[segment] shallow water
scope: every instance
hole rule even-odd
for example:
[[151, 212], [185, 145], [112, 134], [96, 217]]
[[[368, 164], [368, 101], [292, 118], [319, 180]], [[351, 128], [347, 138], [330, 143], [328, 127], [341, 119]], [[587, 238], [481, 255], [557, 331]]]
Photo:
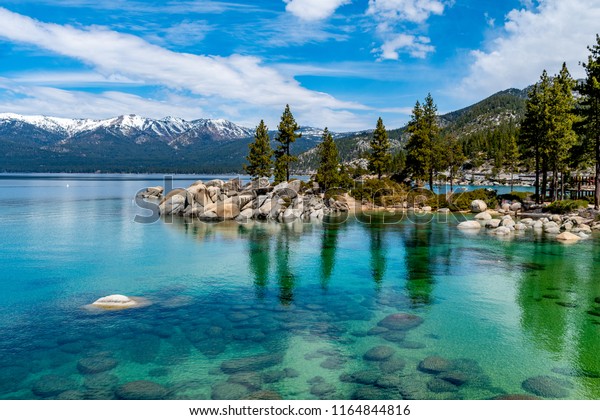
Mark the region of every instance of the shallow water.
[[[506, 241], [481, 232], [471, 236], [455, 229], [456, 221], [416, 224], [406, 219], [394, 224], [390, 218], [319, 224], [227, 223], [134, 223], [133, 218], [140, 211], [131, 200], [137, 190], [161, 180], [127, 176], [54, 178], [5, 176], [0, 179], [0, 281], [4, 304], [0, 308], [0, 399], [73, 398], [253, 398], [484, 399], [506, 394], [537, 394], [548, 398], [600, 399], [600, 311], [599, 252], [599, 237], [569, 247], [530, 232]], [[146, 297], [152, 306], [115, 312], [89, 312], [83, 307], [101, 296], [115, 293]], [[387, 316], [398, 313], [416, 315], [419, 322], [382, 322]], [[174, 186], [190, 184], [189, 179], [180, 179]]]

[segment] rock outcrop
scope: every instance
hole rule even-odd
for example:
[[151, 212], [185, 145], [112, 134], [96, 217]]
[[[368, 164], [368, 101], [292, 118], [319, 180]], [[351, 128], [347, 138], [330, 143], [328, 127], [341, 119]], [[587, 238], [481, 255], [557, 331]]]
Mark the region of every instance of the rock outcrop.
[[[233, 220], [244, 221], [251, 219], [266, 220], [274, 220], [282, 222], [289, 222], [297, 219], [308, 220], [322, 219], [326, 215], [331, 215], [347, 213], [353, 200], [349, 196], [331, 197], [324, 197], [320, 192], [319, 185], [315, 183], [305, 184], [297, 180], [272, 185], [267, 178], [260, 178], [242, 186], [238, 178], [227, 181], [215, 180], [206, 182], [198, 181], [184, 189], [174, 189], [164, 196], [159, 204], [159, 211], [161, 215], [175, 215], [207, 221]], [[152, 187], [145, 190], [143, 196], [148, 196], [156, 187]]]

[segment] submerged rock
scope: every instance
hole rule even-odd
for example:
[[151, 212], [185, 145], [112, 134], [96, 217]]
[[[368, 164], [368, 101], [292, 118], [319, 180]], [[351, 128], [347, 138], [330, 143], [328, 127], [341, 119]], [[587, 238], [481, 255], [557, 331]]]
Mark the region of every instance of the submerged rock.
[[211, 395], [211, 399], [216, 400], [235, 400], [244, 399], [248, 395], [250, 391], [247, 387], [243, 385], [238, 383], [225, 382], [221, 382], [216, 384], [212, 388]]
[[540, 400], [540, 398], [535, 396], [523, 394], [502, 394], [491, 399], [494, 400]]
[[233, 373], [245, 371], [252, 371], [261, 370], [280, 364], [283, 358], [283, 356], [279, 353], [267, 353], [254, 356], [228, 360], [223, 362], [221, 365], [221, 370], [225, 373]]
[[119, 378], [115, 375], [108, 373], [104, 372], [100, 373], [91, 375], [86, 375], [84, 382], [84, 387], [88, 389], [97, 390], [114, 390], [117, 386], [119, 382]]
[[346, 375], [342, 375], [344, 376], [339, 378], [344, 382], [352, 382], [366, 385], [373, 384], [377, 381], [380, 375], [377, 371], [373, 370], [362, 370]]
[[261, 390], [263, 391], [258, 391], [250, 394], [244, 397], [245, 400], [283, 400], [283, 398], [280, 394], [275, 391], [269, 390]]
[[406, 336], [405, 332], [400, 330], [397, 330], [393, 331], [388, 331], [380, 335], [385, 340], [390, 342], [399, 343], [405, 340]]
[[566, 398], [569, 396], [569, 392], [568, 388], [572, 388], [573, 385], [568, 381], [548, 376], [537, 376], [525, 380], [522, 384], [522, 388], [526, 391], [545, 398]]
[[390, 330], [401, 330], [403, 331], [412, 329], [417, 327], [423, 323], [423, 318], [416, 315], [405, 313], [396, 313], [386, 317], [378, 323], [379, 326], [386, 328]]
[[77, 387], [77, 385], [75, 381], [67, 377], [55, 375], [45, 375], [41, 377], [33, 384], [32, 391], [37, 396], [46, 398], [56, 396], [64, 392]]
[[395, 373], [400, 371], [404, 369], [406, 362], [400, 358], [394, 357], [381, 362], [380, 361], [379, 367], [382, 373], [386, 374]]
[[127, 383], [119, 387], [116, 392], [117, 398], [125, 400], [161, 400], [166, 398], [168, 394], [168, 390], [163, 386], [151, 381], [141, 380]]
[[103, 372], [114, 369], [117, 365], [118, 361], [114, 359], [106, 357], [91, 357], [89, 358], [85, 358], [78, 361], [77, 368], [81, 373], [86, 374], [93, 374]]
[[331, 384], [324, 382], [318, 382], [320, 383], [313, 384], [310, 389], [310, 393], [318, 397], [324, 397], [328, 395], [333, 394], [336, 390], [335, 386]]
[[427, 384], [427, 388], [432, 392], [436, 393], [457, 392], [459, 388], [455, 385], [440, 378], [432, 378]]
[[389, 390], [380, 388], [373, 386], [365, 386], [359, 388], [354, 391], [351, 397], [352, 400], [366, 400], [370, 401], [377, 400], [386, 400], [394, 398], [390, 395]]
[[381, 345], [383, 346], [377, 346], [372, 348], [366, 352], [363, 356], [364, 359], [370, 361], [381, 361], [389, 359], [396, 351], [391, 347]]
[[262, 385], [263, 379], [259, 373], [255, 372], [240, 372], [231, 375], [226, 381], [235, 384], [239, 384], [244, 386], [250, 391], [255, 391], [260, 389]]
[[430, 356], [421, 361], [418, 366], [418, 370], [426, 373], [437, 374], [447, 371], [451, 369], [452, 365], [451, 361], [441, 357], [434, 356]]

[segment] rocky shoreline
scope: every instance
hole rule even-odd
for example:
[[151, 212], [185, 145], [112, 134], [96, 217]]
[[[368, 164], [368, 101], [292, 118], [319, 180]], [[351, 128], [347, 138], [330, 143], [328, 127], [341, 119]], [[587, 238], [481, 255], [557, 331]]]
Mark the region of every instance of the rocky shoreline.
[[[197, 181], [186, 188], [175, 189], [164, 195], [164, 189], [160, 186], [146, 188], [138, 194], [141, 198], [155, 201], [161, 216], [172, 215], [204, 221], [215, 221], [234, 220], [242, 222], [252, 220], [269, 220], [283, 222], [321, 220], [326, 216], [335, 216], [351, 214], [364, 211], [375, 212], [385, 212], [391, 209], [376, 206], [371, 203], [361, 203], [346, 193], [331, 197], [322, 194], [318, 183], [295, 180], [272, 185], [267, 178], [261, 178], [242, 185], [238, 177], [227, 181], [216, 179], [207, 182]], [[469, 211], [474, 215], [473, 220], [464, 221], [458, 224], [458, 229], [472, 232], [484, 229], [497, 236], [508, 236], [530, 231], [552, 235], [559, 241], [574, 242], [589, 238], [593, 231], [600, 231], [600, 220], [592, 213], [584, 211], [565, 215], [543, 213], [540, 209], [527, 213], [520, 202], [504, 202], [495, 209], [489, 209], [483, 200], [472, 200]], [[420, 213], [428, 213], [436, 211], [429, 206], [424, 205], [409, 209], [406, 202], [402, 206], [390, 208], [394, 211], [412, 211]], [[437, 212], [447, 214], [451, 210], [441, 207]]]
[[461, 222], [457, 227], [462, 230], [475, 231], [482, 228], [489, 229], [492, 234], [500, 236], [505, 236], [530, 230], [536, 233], [544, 233], [550, 235], [554, 235], [557, 240], [563, 242], [576, 242], [583, 239], [588, 239], [593, 231], [600, 231], [600, 222], [593, 217], [584, 217], [578, 213], [566, 215], [539, 213], [524, 213], [519, 214], [522, 208], [521, 203], [506, 203], [496, 210], [489, 210], [484, 202], [480, 200], [474, 200], [471, 204], [471, 213], [476, 213], [473, 220]]
[[161, 215], [174, 215], [208, 221], [235, 220], [239, 221], [256, 220], [274, 220], [282, 222], [288, 222], [296, 220], [312, 220], [321, 219], [326, 215], [348, 213], [354, 206], [353, 199], [347, 195], [336, 199], [324, 197], [317, 183], [307, 183], [297, 180], [272, 185], [267, 178], [261, 178], [244, 185], [237, 178], [226, 181], [217, 179], [206, 182], [197, 181], [184, 189], [175, 189], [163, 196], [164, 187], [150, 187], [138, 194], [141, 198], [158, 200], [158, 208]]

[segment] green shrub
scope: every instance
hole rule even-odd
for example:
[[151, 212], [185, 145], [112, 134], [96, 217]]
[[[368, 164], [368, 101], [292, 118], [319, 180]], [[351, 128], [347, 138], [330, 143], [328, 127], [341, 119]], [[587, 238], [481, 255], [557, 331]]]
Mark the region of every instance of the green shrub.
[[[383, 205], [398, 204], [398, 201], [405, 191], [403, 186], [389, 179], [386, 178], [382, 179], [368, 179], [358, 184], [351, 189], [350, 195], [357, 200], [366, 200], [374, 203], [378, 205]], [[395, 202], [391, 204], [390, 199]]]
[[498, 204], [498, 199], [494, 190], [480, 189], [475, 190], [455, 193], [448, 198], [448, 208], [453, 211], [461, 211], [470, 210], [471, 202], [475, 200], [481, 200], [485, 202], [489, 208], [496, 208]]
[[564, 214], [574, 212], [581, 208], [587, 208], [589, 204], [587, 200], [559, 200], [561, 201], [556, 201], [544, 208], [544, 211], [555, 214]]
[[533, 198], [534, 194], [530, 192], [511, 192], [513, 193], [509, 193], [498, 196], [498, 200], [500, 201], [505, 200], [515, 202], [513, 201], [517, 201], [523, 203], [526, 201], [531, 201]]

